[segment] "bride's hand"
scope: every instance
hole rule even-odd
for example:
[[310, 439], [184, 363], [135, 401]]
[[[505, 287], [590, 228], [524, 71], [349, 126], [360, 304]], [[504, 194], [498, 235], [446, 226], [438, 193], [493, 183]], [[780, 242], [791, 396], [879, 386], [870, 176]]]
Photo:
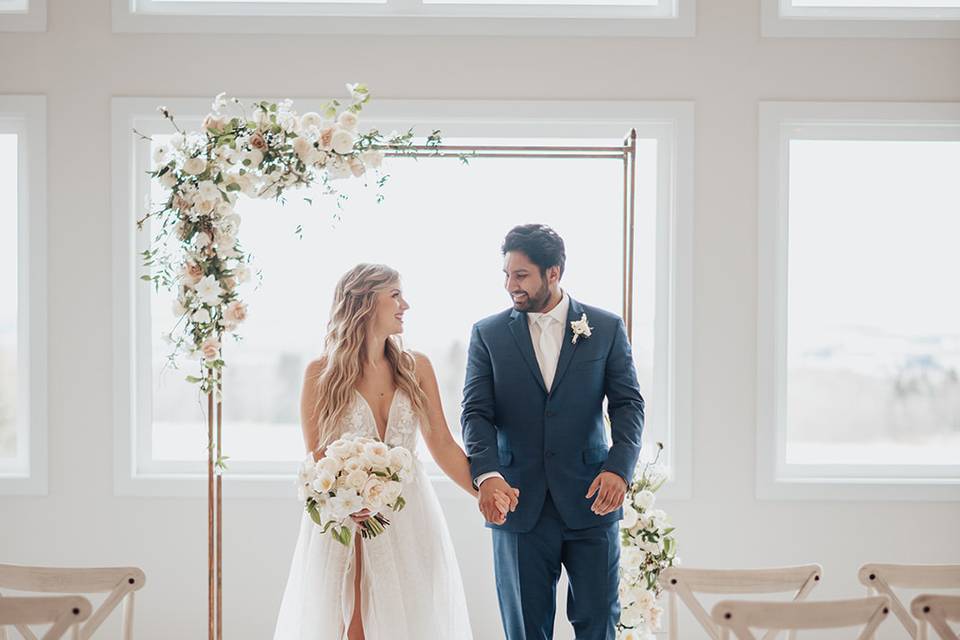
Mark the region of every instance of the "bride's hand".
[[351, 519], [353, 519], [355, 523], [360, 523], [365, 521], [371, 517], [370, 510], [364, 509], [350, 515]]
[[[497, 509], [503, 517], [510, 511], [511, 499], [505, 492], [498, 491], [494, 498]], [[515, 488], [511, 488], [515, 496], [519, 498], [519, 489]]]

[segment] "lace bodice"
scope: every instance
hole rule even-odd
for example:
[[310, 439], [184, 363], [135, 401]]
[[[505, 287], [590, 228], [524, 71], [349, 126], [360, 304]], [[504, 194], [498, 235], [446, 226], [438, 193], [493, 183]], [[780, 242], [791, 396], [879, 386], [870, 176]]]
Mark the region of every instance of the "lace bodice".
[[[395, 393], [388, 414], [384, 441], [391, 446], [403, 446], [416, 455], [417, 449], [420, 418], [414, 410], [409, 397], [403, 390], [398, 388]], [[359, 436], [380, 439], [373, 411], [360, 393], [356, 390], [354, 401], [341, 422], [340, 437]]]

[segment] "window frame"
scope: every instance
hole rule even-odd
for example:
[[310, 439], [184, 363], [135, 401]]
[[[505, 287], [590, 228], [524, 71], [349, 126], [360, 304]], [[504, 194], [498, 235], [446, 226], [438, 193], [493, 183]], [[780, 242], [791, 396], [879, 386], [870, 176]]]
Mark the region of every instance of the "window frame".
[[942, 468], [922, 465], [811, 465], [786, 463], [787, 293], [789, 189], [789, 145], [791, 140], [960, 140], [960, 103], [868, 103], [760, 102], [759, 115], [758, 272], [757, 339], [757, 411], [756, 484], [758, 499], [868, 500], [955, 500], [960, 498], [960, 465]]
[[516, 4], [437, 4], [414, 0], [359, 0], [339, 2], [287, 3], [279, 5], [262, 1], [201, 3], [180, 1], [162, 2], [155, 0], [112, 0], [113, 32], [191, 33], [307, 33], [402, 35], [591, 36], [691, 37], [695, 35], [695, 0], [658, 0], [655, 7], [614, 5], [603, 6]]
[[11, 0], [0, 0], [0, 32], [43, 32], [47, 31], [46, 0], [24, 0], [25, 8], [6, 8], [15, 3]]
[[762, 33], [763, 37], [843, 37], [914, 38], [960, 38], [960, 8], [909, 8], [905, 7], [885, 8], [835, 7], [794, 7], [791, 0], [762, 0]]
[[[494, 125], [499, 136], [521, 135], [540, 136], [551, 126], [575, 124], [578, 131], [585, 128], [591, 137], [602, 137], [616, 130], [616, 137], [636, 126], [641, 137], [658, 137], [658, 165], [663, 167], [657, 204], [658, 256], [657, 298], [665, 301], [655, 323], [655, 349], [668, 355], [656, 365], [655, 379], [661, 375], [668, 388], [660, 410], [668, 429], [667, 451], [674, 476], [661, 493], [667, 498], [690, 498], [692, 482], [691, 384], [693, 172], [693, 104], [689, 102], [598, 102], [576, 101], [522, 102], [382, 100], [365, 108], [365, 121], [384, 130], [422, 129], [425, 121], [444, 130], [455, 127], [457, 137], [481, 136]], [[181, 126], [196, 127], [210, 106], [207, 100], [191, 98], [113, 98], [112, 105], [114, 307], [115, 491], [118, 495], [201, 496], [206, 490], [206, 477], [172, 463], [141, 464], [142, 439], [149, 435], [149, 405], [137, 399], [151, 396], [149, 376], [138, 376], [137, 352], [149, 352], [149, 332], [136, 330], [135, 293], [139, 265], [132, 217], [149, 190], [149, 179], [141, 168], [148, 159], [146, 145], [136, 141], [131, 130], [167, 132], [169, 127], [156, 112], [156, 105], [163, 104], [177, 114]], [[259, 468], [248, 462], [249, 473], [228, 472], [232, 496], [291, 496], [293, 473], [279, 474], [267, 464]], [[317, 99], [295, 99], [300, 108], [306, 111]], [[447, 481], [443, 476], [431, 476], [435, 483]]]
[[0, 133], [15, 133], [18, 137], [18, 162], [17, 255], [18, 267], [17, 296], [18, 302], [17, 347], [17, 437], [18, 461], [0, 467], [0, 495], [46, 495], [48, 490], [47, 409], [47, 254], [46, 217], [46, 97], [37, 95], [0, 95]]

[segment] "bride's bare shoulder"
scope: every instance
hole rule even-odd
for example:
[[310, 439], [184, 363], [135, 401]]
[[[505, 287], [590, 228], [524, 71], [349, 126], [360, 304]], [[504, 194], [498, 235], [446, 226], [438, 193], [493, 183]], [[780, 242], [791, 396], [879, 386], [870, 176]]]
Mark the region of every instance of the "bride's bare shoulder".
[[309, 362], [305, 371], [305, 379], [314, 379], [320, 376], [326, 366], [327, 359], [325, 355], [323, 355]]

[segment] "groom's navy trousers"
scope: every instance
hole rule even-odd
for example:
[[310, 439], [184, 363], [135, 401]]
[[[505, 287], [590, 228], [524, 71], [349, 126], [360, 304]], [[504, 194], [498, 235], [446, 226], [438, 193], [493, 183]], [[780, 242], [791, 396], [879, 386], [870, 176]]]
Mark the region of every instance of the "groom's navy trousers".
[[[617, 315], [572, 300], [552, 388], [546, 389], [530, 337], [526, 313], [508, 310], [474, 324], [469, 348], [462, 412], [463, 437], [473, 477], [497, 470], [511, 486], [520, 489], [518, 508], [500, 525], [487, 524], [493, 531], [496, 578], [502, 618], [508, 640], [538, 640], [552, 637], [557, 581], [564, 566], [570, 582], [566, 611], [579, 640], [613, 640], [620, 607], [617, 598], [619, 551], [618, 522], [622, 517], [622, 508], [600, 517], [590, 510], [596, 496], [585, 498], [590, 485], [601, 471], [611, 472], [630, 482], [639, 455], [644, 415], [644, 407], [623, 322]], [[586, 314], [593, 335], [574, 341], [570, 323]], [[603, 415], [604, 399], [610, 420], [610, 446]]]

